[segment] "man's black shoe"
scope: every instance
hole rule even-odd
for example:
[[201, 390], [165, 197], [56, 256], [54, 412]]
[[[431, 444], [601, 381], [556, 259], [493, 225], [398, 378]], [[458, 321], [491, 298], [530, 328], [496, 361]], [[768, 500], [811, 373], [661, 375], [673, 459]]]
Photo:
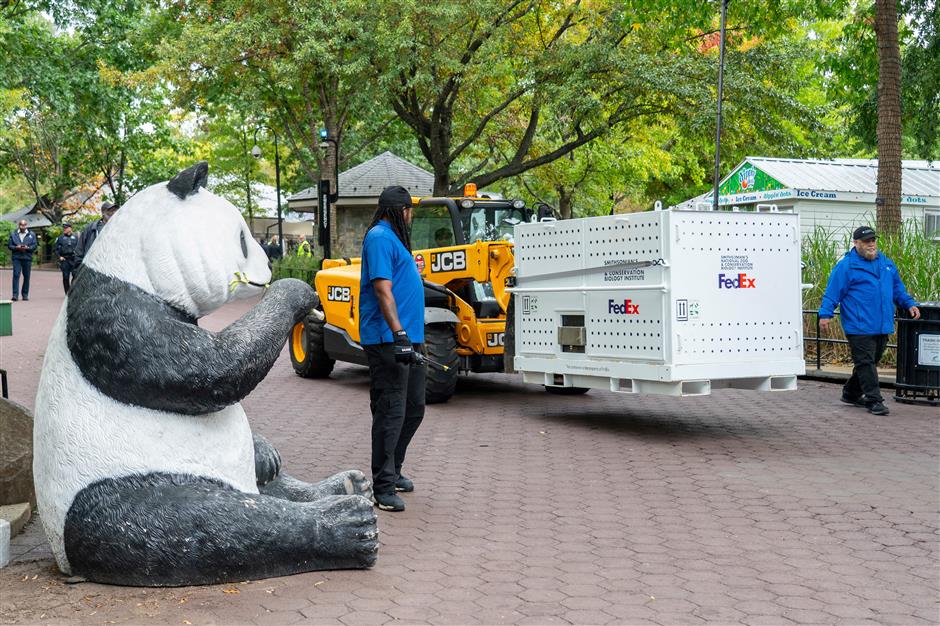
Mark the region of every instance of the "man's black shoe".
[[414, 492], [414, 484], [412, 480], [407, 478], [400, 474], [395, 483], [395, 492]]
[[10, 299], [13, 301], [18, 301], [18, 297], [16, 296], [14, 296]]
[[405, 510], [405, 503], [396, 493], [384, 494], [375, 493], [374, 496], [375, 504], [380, 510], [398, 512]]
[[865, 398], [864, 395], [860, 396], [856, 398], [852, 398], [845, 395], [841, 395], [841, 402], [849, 404], [862, 407], [866, 406]]
[[869, 413], [881, 416], [888, 415], [890, 411], [882, 402], [876, 402], [869, 405], [868, 408]]

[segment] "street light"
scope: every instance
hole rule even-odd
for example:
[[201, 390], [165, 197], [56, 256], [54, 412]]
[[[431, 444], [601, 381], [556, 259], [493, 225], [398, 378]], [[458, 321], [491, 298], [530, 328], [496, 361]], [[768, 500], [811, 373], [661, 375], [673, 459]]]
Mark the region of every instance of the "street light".
[[261, 149], [257, 143], [257, 137], [258, 131], [264, 128], [274, 137], [275, 157], [275, 167], [277, 207], [278, 245], [283, 256], [284, 244], [282, 228], [282, 220], [281, 197], [279, 169], [279, 151], [277, 134], [273, 129], [266, 125], [261, 125], [254, 130], [254, 140], [255, 144], [251, 150], [251, 154], [255, 159], [260, 159], [262, 155]]
[[319, 147], [324, 150], [328, 150], [329, 144], [333, 144], [334, 150], [334, 171], [335, 189], [331, 191], [330, 181], [322, 178], [322, 170], [318, 188], [319, 228], [319, 242], [324, 248], [323, 259], [331, 258], [331, 252], [329, 213], [330, 204], [335, 204], [338, 199], [338, 141], [334, 138], [329, 138], [327, 129], [321, 129], [319, 133], [320, 139]]
[[713, 189], [713, 211], [719, 209], [720, 158], [722, 118], [723, 81], [725, 49], [726, 19], [729, 0], [721, 0], [720, 39], [719, 64], [719, 69], [717, 91], [717, 108], [716, 131], [715, 159]]

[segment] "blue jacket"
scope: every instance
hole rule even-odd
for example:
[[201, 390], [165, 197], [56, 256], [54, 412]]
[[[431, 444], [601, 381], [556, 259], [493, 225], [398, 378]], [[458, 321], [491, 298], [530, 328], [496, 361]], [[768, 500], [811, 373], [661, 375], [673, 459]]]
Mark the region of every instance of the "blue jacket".
[[831, 274], [819, 311], [819, 318], [833, 318], [835, 307], [840, 305], [842, 326], [845, 333], [862, 335], [891, 334], [894, 330], [894, 319], [895, 305], [908, 309], [916, 305], [916, 301], [908, 294], [895, 264], [880, 253], [872, 262], [862, 258], [853, 247], [836, 265]]
[[[12, 258], [19, 260], [31, 260], [34, 252], [37, 246], [37, 240], [35, 234], [28, 230], [21, 240], [19, 236], [19, 230], [15, 229], [9, 236], [8, 247], [12, 252]], [[21, 244], [26, 245], [28, 249], [24, 251], [17, 250], [16, 247]]]

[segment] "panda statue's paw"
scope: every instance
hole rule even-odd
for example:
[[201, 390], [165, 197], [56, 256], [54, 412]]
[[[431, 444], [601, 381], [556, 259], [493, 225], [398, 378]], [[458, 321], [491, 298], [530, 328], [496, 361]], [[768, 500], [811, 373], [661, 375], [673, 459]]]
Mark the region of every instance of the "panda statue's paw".
[[354, 568], [371, 567], [376, 562], [378, 547], [377, 519], [370, 499], [357, 495], [331, 496], [315, 502], [322, 520], [329, 520], [329, 524], [319, 524], [317, 536], [315, 540], [317, 554], [329, 562], [331, 568]]
[[300, 280], [292, 278], [284, 278], [276, 281], [271, 284], [266, 294], [265, 299], [276, 299], [282, 302], [284, 306], [294, 318], [294, 323], [300, 323], [319, 303], [318, 295], [310, 285]]
[[359, 470], [346, 470], [333, 475], [315, 484], [311, 485], [312, 489], [321, 494], [321, 498], [332, 495], [360, 495], [368, 498], [372, 498], [372, 485], [370, 480]]
[[372, 486], [370, 480], [359, 470], [347, 470], [333, 475], [326, 479], [312, 484], [301, 481], [283, 472], [279, 473], [276, 479], [267, 483], [258, 483], [260, 492], [267, 495], [297, 502], [313, 502], [326, 498], [336, 496], [356, 495], [368, 498], [372, 498]]

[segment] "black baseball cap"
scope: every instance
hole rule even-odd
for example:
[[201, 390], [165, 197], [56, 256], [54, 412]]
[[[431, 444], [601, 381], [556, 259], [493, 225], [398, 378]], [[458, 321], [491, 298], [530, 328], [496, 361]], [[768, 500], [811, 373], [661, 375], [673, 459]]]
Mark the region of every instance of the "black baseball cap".
[[72, 224], [67, 222], [66, 222], [62, 224], [62, 227], [63, 229], [72, 227]]
[[870, 227], [866, 226], [862, 226], [854, 230], [853, 236], [853, 240], [858, 240], [865, 241], [873, 239], [877, 239], [878, 236], [875, 230]]
[[116, 209], [116, 206], [110, 202], [106, 201], [101, 204], [101, 211], [108, 211]]
[[400, 208], [403, 207], [407, 208], [412, 207], [412, 200], [411, 195], [408, 190], [401, 186], [389, 186], [384, 189], [381, 194], [378, 201], [378, 207]]

